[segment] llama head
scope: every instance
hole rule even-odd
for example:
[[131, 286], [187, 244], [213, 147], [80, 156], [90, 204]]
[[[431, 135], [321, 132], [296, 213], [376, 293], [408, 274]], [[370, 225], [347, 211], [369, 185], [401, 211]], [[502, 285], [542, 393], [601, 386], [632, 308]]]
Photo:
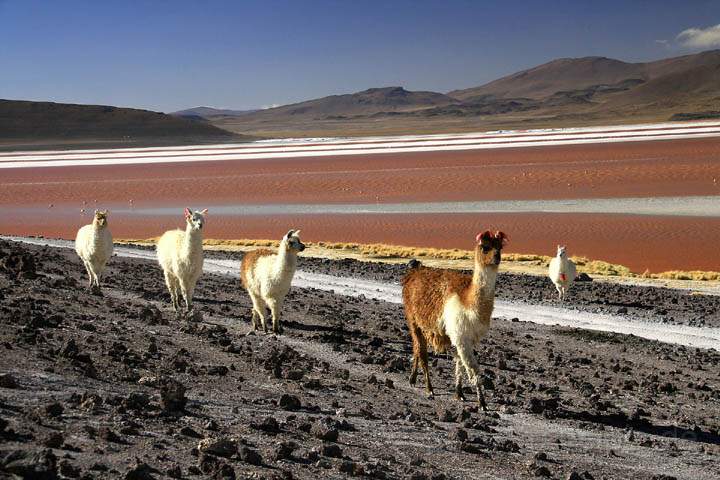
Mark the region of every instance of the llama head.
[[557, 256], [563, 258], [567, 257], [566, 256], [566, 246], [562, 245], [557, 245]]
[[289, 230], [283, 238], [281, 244], [281, 248], [284, 248], [288, 251], [297, 253], [301, 252], [305, 249], [305, 245], [301, 241], [299, 236], [300, 230]]
[[484, 266], [493, 266], [497, 267], [500, 263], [501, 259], [501, 252], [503, 247], [507, 241], [508, 237], [505, 233], [500, 231], [492, 232], [488, 230], [487, 231], [480, 233], [476, 236], [476, 258]]
[[108, 211], [106, 210], [101, 211], [96, 209], [94, 213], [93, 225], [103, 228], [107, 226], [107, 221]]
[[207, 215], [208, 210], [204, 209], [201, 211], [192, 211], [188, 208], [185, 208], [184, 213], [187, 225], [190, 229], [199, 231], [203, 229], [205, 219], [205, 215]]

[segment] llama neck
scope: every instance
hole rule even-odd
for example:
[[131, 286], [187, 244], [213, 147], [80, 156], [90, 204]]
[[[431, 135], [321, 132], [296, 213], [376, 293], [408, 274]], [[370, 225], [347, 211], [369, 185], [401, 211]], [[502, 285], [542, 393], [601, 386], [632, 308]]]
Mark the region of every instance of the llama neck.
[[202, 234], [201, 230], [193, 229], [188, 225], [186, 228], [182, 248], [184, 257], [189, 257], [202, 250]]
[[275, 268], [277, 273], [290, 272], [294, 272], [296, 268], [297, 260], [297, 254], [294, 252], [289, 250], [284, 242], [282, 242], [279, 247], [276, 262]]
[[100, 237], [105, 228], [105, 227], [101, 225], [96, 222], [93, 222], [93, 234], [96, 238]]
[[562, 256], [558, 254], [557, 256], [558, 262], [560, 266], [561, 270], [565, 270], [567, 266], [568, 262], [568, 260], [566, 256]]
[[483, 263], [477, 250], [475, 260], [472, 281], [469, 288], [469, 300], [476, 305], [485, 304], [494, 302], [496, 278], [497, 278], [497, 265], [492, 265], [488, 266]]

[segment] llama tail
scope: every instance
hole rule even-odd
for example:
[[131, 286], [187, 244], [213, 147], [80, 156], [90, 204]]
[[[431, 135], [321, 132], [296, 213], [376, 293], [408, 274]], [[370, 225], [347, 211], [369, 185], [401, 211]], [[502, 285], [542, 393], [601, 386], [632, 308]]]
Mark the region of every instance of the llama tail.
[[415, 259], [413, 259], [409, 261], [407, 265], [408, 270], [413, 269], [419, 268], [421, 266], [421, 262]]

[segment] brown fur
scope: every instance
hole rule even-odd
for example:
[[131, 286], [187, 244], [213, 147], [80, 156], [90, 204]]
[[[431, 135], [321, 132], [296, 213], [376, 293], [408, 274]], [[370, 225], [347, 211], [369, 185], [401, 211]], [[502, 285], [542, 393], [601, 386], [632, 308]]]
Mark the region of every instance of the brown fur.
[[268, 249], [258, 249], [253, 251], [248, 252], [245, 254], [241, 263], [241, 278], [242, 286], [247, 290], [248, 286], [247, 281], [247, 277], [253, 269], [255, 264], [259, 258], [266, 256], [274, 255], [276, 253]]
[[[447, 299], [456, 293], [467, 308], [472, 307], [486, 315], [489, 323], [494, 304], [494, 298], [483, 298], [479, 293], [480, 285], [473, 281], [473, 275], [451, 270], [435, 269], [418, 266], [409, 270], [402, 282], [404, 310], [413, 345], [413, 362], [410, 378], [410, 383], [415, 384], [418, 367], [422, 367], [425, 374], [427, 391], [432, 394], [428, 368], [428, 344], [437, 353], [446, 352], [452, 345], [451, 339], [438, 327], [438, 320], [442, 314]], [[475, 250], [475, 273], [482, 269], [498, 265], [502, 248], [508, 236], [501, 232], [493, 233], [486, 231], [476, 237], [477, 244]], [[458, 396], [462, 394], [458, 382]]]
[[451, 293], [466, 291], [469, 287], [473, 276], [456, 271], [421, 267], [408, 271], [402, 282], [403, 288], [403, 301], [407, 323], [412, 335], [416, 329], [420, 330], [427, 341], [436, 353], [444, 353], [450, 345], [450, 339], [437, 329], [437, 321], [442, 311], [445, 300]]

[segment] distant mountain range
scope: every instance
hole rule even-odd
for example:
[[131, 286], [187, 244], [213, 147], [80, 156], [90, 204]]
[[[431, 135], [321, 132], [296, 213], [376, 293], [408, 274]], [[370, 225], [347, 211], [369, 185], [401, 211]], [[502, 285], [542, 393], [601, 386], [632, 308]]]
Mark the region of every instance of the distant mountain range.
[[15, 145], [74, 145], [78, 144], [131, 145], [143, 145], [240, 141], [247, 138], [212, 125], [151, 111], [110, 106], [66, 104], [62, 103], [9, 100], [0, 100], [0, 148]]
[[441, 93], [426, 91], [409, 91], [400, 86], [373, 88], [350, 94], [337, 95], [261, 110], [236, 110], [196, 107], [168, 114], [119, 107], [0, 100], [0, 149], [14, 144], [100, 142], [124, 144], [162, 144], [240, 141], [258, 137], [327, 136], [457, 132], [482, 130], [563, 127], [711, 118], [720, 118], [720, 49], [645, 63], [630, 63], [603, 57], [561, 58], [478, 86]]
[[170, 113], [171, 115], [193, 119], [201, 118], [202, 119], [208, 119], [213, 117], [232, 116], [238, 116], [258, 111], [258, 109], [252, 110], [242, 110], [220, 109], [209, 107], [201, 106], [178, 111]]
[[643, 63], [630, 63], [603, 57], [563, 58], [512, 74], [480, 86], [441, 93], [422, 91], [408, 91], [401, 87], [373, 88], [352, 94], [334, 95], [304, 102], [234, 115], [198, 114], [215, 125], [229, 130], [263, 136], [325, 135], [459, 131], [493, 128], [518, 128], [584, 125], [693, 118], [720, 118], [720, 49], [696, 54]]

